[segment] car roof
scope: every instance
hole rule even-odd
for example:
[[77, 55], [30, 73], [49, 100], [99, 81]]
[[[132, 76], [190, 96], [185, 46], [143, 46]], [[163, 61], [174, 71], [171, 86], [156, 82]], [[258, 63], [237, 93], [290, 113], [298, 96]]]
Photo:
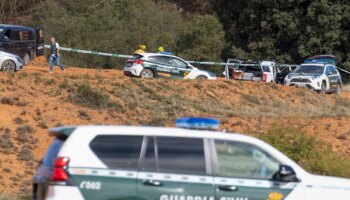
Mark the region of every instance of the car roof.
[[164, 54], [156, 53], [145, 53], [141, 55], [145, 56], [143, 57], [158, 56], [171, 57], [176, 58], [180, 58], [182, 61], [183, 59], [177, 56], [173, 55]]
[[241, 134], [235, 133], [229, 133], [217, 131], [196, 130], [172, 127], [157, 127], [135, 126], [123, 126], [101, 125], [88, 125], [84, 126], [74, 126], [58, 127], [50, 129], [49, 133], [57, 137], [64, 136], [68, 137], [76, 132], [81, 132], [82, 130], [96, 133], [96, 135], [104, 134], [117, 135], [125, 134], [126, 135], [133, 135], [156, 136], [168, 136], [181, 137], [198, 138], [221, 139], [236, 139], [252, 141], [256, 142], [261, 141], [253, 137]]
[[307, 65], [314, 66], [318, 66], [325, 67], [327, 65], [331, 65], [331, 64], [317, 63], [304, 63], [300, 65], [302, 66], [306, 66]]

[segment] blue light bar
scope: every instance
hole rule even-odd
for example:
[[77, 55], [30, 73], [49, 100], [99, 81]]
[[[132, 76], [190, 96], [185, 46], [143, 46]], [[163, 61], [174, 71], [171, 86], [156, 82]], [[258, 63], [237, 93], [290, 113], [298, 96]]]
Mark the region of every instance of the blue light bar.
[[213, 130], [218, 130], [220, 126], [220, 121], [214, 118], [180, 118], [176, 120], [176, 127], [181, 128], [199, 130], [210, 130], [215, 131]]

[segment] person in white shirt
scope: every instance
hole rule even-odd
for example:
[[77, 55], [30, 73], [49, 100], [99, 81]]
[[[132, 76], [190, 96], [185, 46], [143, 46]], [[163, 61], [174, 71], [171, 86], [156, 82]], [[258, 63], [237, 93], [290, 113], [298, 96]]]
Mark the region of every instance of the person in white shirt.
[[50, 63], [50, 73], [53, 73], [53, 61], [56, 60], [57, 65], [61, 68], [62, 72], [65, 72], [65, 68], [63, 66], [61, 62], [61, 60], [59, 52], [59, 46], [60, 48], [58, 41], [57, 43], [55, 37], [51, 37], [51, 51], [49, 59]]

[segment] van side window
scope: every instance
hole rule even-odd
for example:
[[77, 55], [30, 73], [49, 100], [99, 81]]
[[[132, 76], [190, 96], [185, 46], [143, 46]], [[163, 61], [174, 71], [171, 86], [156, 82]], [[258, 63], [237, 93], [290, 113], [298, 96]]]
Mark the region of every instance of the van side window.
[[4, 37], [8, 38], [6, 39], [11, 39], [11, 30], [7, 30], [4, 34]]
[[90, 148], [101, 161], [110, 168], [117, 169], [133, 170], [137, 170], [138, 166], [143, 138], [142, 136], [118, 136], [100, 135], [95, 138], [90, 144]]
[[21, 39], [20, 36], [20, 31], [18, 30], [12, 30], [11, 33], [11, 41], [19, 41]]
[[203, 139], [189, 138], [165, 137], [155, 137], [155, 145], [152, 145], [152, 141], [148, 143], [145, 158], [143, 164], [144, 165], [141, 169], [144, 171], [151, 171], [163, 173], [191, 174], [201, 175], [205, 175], [206, 173]]
[[20, 40], [29, 40], [29, 31], [23, 30], [21, 31], [20, 32]]
[[215, 140], [215, 144], [218, 162], [219, 176], [240, 178], [255, 179], [260, 179], [271, 180], [274, 174], [278, 172], [280, 164], [277, 160], [259, 148], [253, 145], [246, 143], [237, 142], [220, 140]]

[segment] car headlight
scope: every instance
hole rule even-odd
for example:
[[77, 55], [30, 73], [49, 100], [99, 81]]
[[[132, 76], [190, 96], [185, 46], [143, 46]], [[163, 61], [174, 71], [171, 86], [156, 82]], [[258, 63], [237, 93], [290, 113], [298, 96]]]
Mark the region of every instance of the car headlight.
[[209, 76], [213, 77], [217, 77], [216, 76], [214, 73], [210, 72], [208, 72]]
[[23, 63], [23, 62], [22, 58], [18, 57], [16, 57], [17, 61], [21, 63]]

